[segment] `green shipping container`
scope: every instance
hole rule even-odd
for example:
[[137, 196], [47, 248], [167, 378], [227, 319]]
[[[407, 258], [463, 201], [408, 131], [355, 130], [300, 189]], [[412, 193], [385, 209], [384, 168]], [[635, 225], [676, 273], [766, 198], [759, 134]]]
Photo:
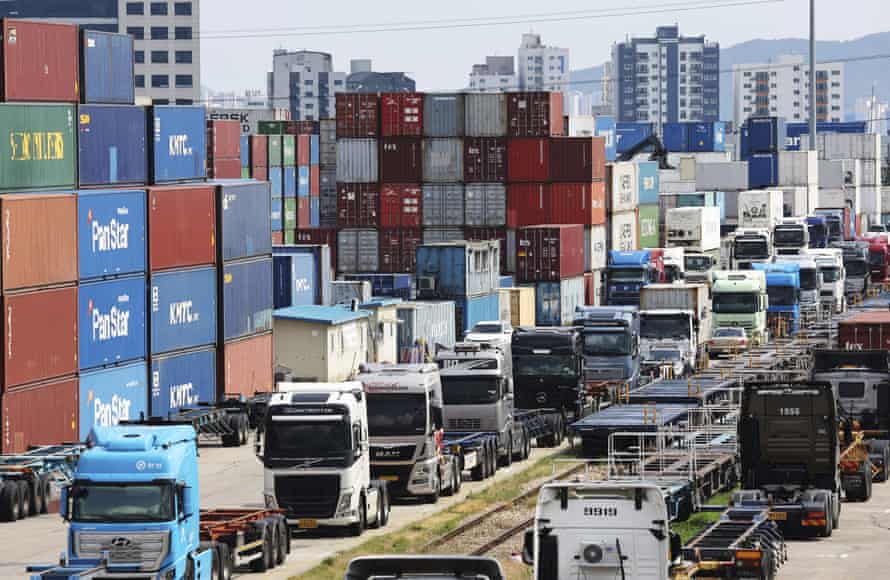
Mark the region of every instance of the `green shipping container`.
[[659, 247], [659, 207], [656, 203], [655, 205], [639, 205], [639, 248], [655, 248]]
[[297, 198], [286, 198], [284, 201], [284, 206], [283, 227], [285, 231], [294, 230], [297, 226]]
[[250, 176], [251, 171], [249, 167], [245, 167], [247, 168], [241, 168], [241, 178], [244, 179], [251, 179], [251, 174]]
[[28, 191], [52, 189], [73, 189], [76, 185], [77, 151], [75, 135], [75, 107], [70, 105], [16, 104], [1, 104], [0, 109], [0, 191]]
[[284, 244], [289, 245], [295, 244], [295, 229], [289, 229], [284, 231]]
[[292, 135], [284, 135], [282, 138], [282, 147], [283, 161], [282, 165], [286, 167], [291, 167], [296, 165], [296, 138]]
[[257, 130], [259, 135], [281, 135], [285, 134], [288, 121], [276, 121], [262, 120], [257, 122]]
[[282, 136], [269, 136], [267, 141], [268, 145], [268, 167], [282, 167]]

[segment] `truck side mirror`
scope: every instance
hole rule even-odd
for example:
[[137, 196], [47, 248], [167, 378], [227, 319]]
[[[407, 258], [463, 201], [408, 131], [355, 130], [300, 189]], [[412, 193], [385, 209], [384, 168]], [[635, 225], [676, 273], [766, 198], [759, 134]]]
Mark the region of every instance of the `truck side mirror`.
[[523, 547], [521, 556], [523, 563], [530, 566], [534, 565], [534, 529], [530, 529], [525, 532], [524, 536]]
[[182, 518], [187, 518], [197, 513], [197, 507], [195, 504], [195, 494], [189, 492], [190, 488], [182, 484], [177, 484], [177, 491], [181, 499], [182, 513]]
[[59, 513], [63, 520], [69, 520], [69, 494], [70, 486], [66, 486], [61, 487], [60, 494]]
[[672, 562], [680, 558], [682, 550], [682, 544], [680, 536], [674, 531], [669, 532], [670, 550], [670, 557]]

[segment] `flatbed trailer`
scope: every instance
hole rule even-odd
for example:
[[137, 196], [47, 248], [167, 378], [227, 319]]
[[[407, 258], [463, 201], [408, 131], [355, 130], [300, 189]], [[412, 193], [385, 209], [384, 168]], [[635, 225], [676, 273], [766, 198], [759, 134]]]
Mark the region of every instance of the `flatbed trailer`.
[[214, 550], [220, 570], [219, 578], [229, 578], [234, 569], [245, 566], [256, 572], [264, 572], [268, 569], [283, 563], [290, 552], [290, 532], [283, 510], [271, 509], [225, 509], [201, 510], [199, 528], [201, 541], [203, 546]]
[[217, 403], [199, 403], [193, 407], [181, 409], [164, 417], [151, 417], [140, 423], [145, 424], [187, 424], [193, 426], [199, 437], [198, 441], [208, 437], [219, 439], [224, 447], [238, 447], [247, 444], [249, 437], [250, 421], [247, 401], [228, 400]]
[[71, 481], [78, 458], [87, 445], [80, 443], [36, 447], [20, 454], [0, 455], [0, 521], [9, 522], [35, 515], [47, 513], [51, 509], [50, 505], [55, 498], [57, 486]]
[[739, 388], [739, 383], [734, 380], [723, 380], [696, 375], [685, 379], [673, 380], [659, 379], [637, 389], [628, 391], [618, 397], [621, 402], [632, 404], [677, 404], [695, 406], [716, 405], [731, 398], [731, 390]]
[[589, 457], [607, 454], [609, 437], [612, 433], [632, 431], [637, 432], [655, 432], [664, 427], [678, 424], [687, 419], [690, 409], [687, 405], [667, 404], [629, 404], [611, 406], [597, 413], [586, 417], [574, 423], [570, 427], [574, 434], [581, 438], [584, 456]]

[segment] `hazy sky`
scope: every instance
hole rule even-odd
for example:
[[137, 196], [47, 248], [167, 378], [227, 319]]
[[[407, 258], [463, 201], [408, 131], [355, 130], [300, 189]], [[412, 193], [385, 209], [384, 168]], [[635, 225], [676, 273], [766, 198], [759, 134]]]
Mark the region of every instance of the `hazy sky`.
[[[808, 0], [786, 0], [773, 3], [746, 4], [752, 0], [569, 0], [551, 3], [538, 0], [372, 0], [254, 0], [248, 4], [243, 0], [204, 0], [201, 5], [202, 49], [202, 84], [216, 90], [265, 89], [265, 72], [270, 70], [273, 48], [320, 50], [333, 53], [336, 69], [347, 71], [351, 58], [372, 58], [377, 71], [407, 71], [417, 82], [419, 90], [464, 88], [470, 68], [489, 54], [515, 55], [522, 33], [531, 30], [542, 34], [544, 43], [569, 48], [571, 69], [600, 64], [609, 58], [611, 45], [629, 35], [649, 35], [660, 24], [678, 23], [682, 34], [702, 34], [726, 47], [753, 38], [805, 37], [808, 32]], [[848, 40], [889, 29], [885, 2], [878, 0], [817, 0], [817, 37], [826, 40]], [[637, 10], [661, 12], [572, 20], [402, 32], [295, 34], [292, 29], [333, 26], [350, 29], [371, 24], [394, 24], [407, 21], [436, 22], [466, 18], [501, 18], [584, 11], [624, 12]], [[747, 5], [706, 9], [701, 6], [734, 2]], [[218, 38], [226, 34], [236, 34], [239, 38]]]

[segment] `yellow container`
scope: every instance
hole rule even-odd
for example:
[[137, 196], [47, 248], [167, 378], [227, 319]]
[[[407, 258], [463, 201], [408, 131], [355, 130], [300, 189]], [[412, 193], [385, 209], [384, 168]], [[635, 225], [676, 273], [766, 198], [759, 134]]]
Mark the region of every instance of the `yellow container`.
[[[524, 287], [518, 288], [514, 287], [512, 288], [503, 288], [499, 290], [500, 294], [501, 313], [502, 319], [509, 320], [513, 327], [526, 326], [535, 326], [535, 289], [532, 287]], [[506, 310], [509, 305], [509, 311]]]

